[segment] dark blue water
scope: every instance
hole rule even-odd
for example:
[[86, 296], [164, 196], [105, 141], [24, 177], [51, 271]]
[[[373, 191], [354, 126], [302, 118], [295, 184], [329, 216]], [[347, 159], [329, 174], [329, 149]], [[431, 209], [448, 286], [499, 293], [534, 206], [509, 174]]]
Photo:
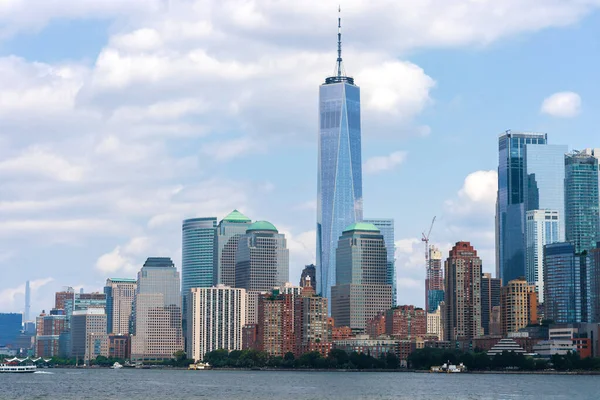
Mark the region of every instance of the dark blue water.
[[233, 399], [256, 400], [276, 399], [287, 400], [378, 399], [453, 399], [600, 399], [600, 376], [530, 375], [503, 375], [391, 373], [323, 372], [267, 372], [221, 371], [110, 370], [106, 369], [86, 370], [53, 369], [48, 372], [22, 375], [12, 374], [0, 374], [0, 399]]

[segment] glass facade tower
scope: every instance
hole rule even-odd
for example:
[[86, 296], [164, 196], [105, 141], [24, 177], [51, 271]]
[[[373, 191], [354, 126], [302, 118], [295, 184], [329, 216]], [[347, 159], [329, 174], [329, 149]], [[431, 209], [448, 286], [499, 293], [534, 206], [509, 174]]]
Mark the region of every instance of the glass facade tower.
[[225, 285], [231, 287], [236, 287], [235, 282], [235, 260], [239, 240], [244, 235], [251, 224], [251, 220], [235, 209], [221, 221], [218, 226], [215, 238], [215, 247], [213, 280], [215, 286], [219, 284]]
[[379, 229], [384, 238], [387, 254], [387, 284], [392, 286], [392, 301], [394, 307], [397, 302], [396, 270], [395, 264], [394, 219], [365, 219], [363, 222], [372, 224]]
[[208, 218], [196, 218], [184, 220], [182, 227], [182, 292], [187, 294], [192, 287], [209, 287], [213, 286], [214, 254], [214, 246], [217, 223], [217, 218], [210, 217]]
[[593, 156], [578, 152], [565, 155], [565, 205], [566, 227], [566, 240], [574, 244], [575, 252], [579, 254], [594, 248], [599, 237], [600, 218], [599, 207], [598, 159]]
[[499, 137], [499, 156], [498, 179], [497, 210], [496, 214], [497, 274], [505, 285], [510, 280], [525, 276], [526, 263], [525, 256], [525, 193], [527, 189], [525, 167], [525, 149], [527, 145], [545, 145], [547, 141], [547, 135], [542, 133], [525, 133], [513, 132], [509, 130]]
[[545, 318], [553, 321], [556, 323], [577, 323], [582, 321], [581, 271], [580, 261], [579, 257], [575, 255], [575, 246], [571, 243], [562, 242], [560, 243], [555, 243], [544, 246], [544, 300]]
[[561, 232], [561, 219], [559, 210], [531, 210], [526, 212], [526, 246], [527, 256], [526, 279], [529, 284], [535, 285], [539, 303], [544, 303], [544, 274], [543, 253], [545, 245], [560, 242]]
[[338, 47], [337, 74], [326, 79], [325, 83], [320, 86], [319, 95], [319, 140], [317, 206], [317, 292], [331, 300], [331, 287], [336, 284], [336, 247], [343, 230], [354, 222], [361, 221], [363, 216], [362, 187], [360, 96], [360, 88], [354, 84], [354, 79], [346, 76], [343, 72], [341, 53], [341, 39], [340, 22], [338, 19]]

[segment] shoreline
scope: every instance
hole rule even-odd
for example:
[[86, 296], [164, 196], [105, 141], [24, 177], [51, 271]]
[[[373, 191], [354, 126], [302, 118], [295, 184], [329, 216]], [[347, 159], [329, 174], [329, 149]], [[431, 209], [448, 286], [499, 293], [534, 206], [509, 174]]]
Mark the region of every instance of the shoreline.
[[[221, 371], [258, 372], [336, 372], [359, 373], [363, 372], [370, 373], [407, 373], [430, 374], [438, 375], [447, 373], [433, 373], [427, 370], [399, 369], [324, 369], [302, 368], [242, 368], [224, 367], [222, 368], [213, 368], [210, 370], [198, 370], [193, 372]], [[503, 371], [500, 370], [496, 371], [471, 371], [461, 372], [460, 374], [483, 375], [497, 374], [506, 375], [600, 375], [600, 371], [523, 371], [513, 370]], [[140, 368], [124, 368], [127, 370], [175, 370], [188, 371], [188, 368], [184, 367], [152, 366], [147, 366]], [[80, 369], [91, 370], [110, 369], [110, 367], [97, 367], [56, 366], [48, 369]], [[41, 371], [47, 368], [40, 368]]]

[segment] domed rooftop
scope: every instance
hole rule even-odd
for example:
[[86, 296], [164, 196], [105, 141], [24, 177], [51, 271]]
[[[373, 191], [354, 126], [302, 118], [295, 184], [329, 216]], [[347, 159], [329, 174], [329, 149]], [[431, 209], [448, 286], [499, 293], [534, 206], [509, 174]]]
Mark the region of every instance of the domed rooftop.
[[343, 232], [356, 231], [381, 232], [380, 231], [375, 225], [374, 225], [370, 223], [360, 222], [356, 222], [347, 227]]
[[251, 220], [236, 209], [235, 209], [223, 219], [224, 221], [231, 222], [250, 222]]
[[248, 227], [247, 232], [252, 231], [273, 231], [278, 233], [278, 231], [276, 227], [271, 223], [267, 221], [257, 221], [252, 224]]

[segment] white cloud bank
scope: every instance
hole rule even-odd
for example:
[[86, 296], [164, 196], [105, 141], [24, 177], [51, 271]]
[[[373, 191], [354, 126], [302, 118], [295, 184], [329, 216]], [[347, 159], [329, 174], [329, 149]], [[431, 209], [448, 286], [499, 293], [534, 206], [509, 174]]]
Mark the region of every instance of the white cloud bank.
[[403, 163], [406, 159], [407, 153], [404, 151], [397, 151], [385, 156], [377, 156], [369, 158], [363, 165], [364, 172], [367, 174], [373, 174], [393, 169]]
[[580, 95], [574, 92], [559, 92], [550, 96], [543, 101], [541, 108], [541, 112], [548, 115], [561, 118], [571, 118], [577, 116], [581, 111], [581, 103], [582, 103]]

